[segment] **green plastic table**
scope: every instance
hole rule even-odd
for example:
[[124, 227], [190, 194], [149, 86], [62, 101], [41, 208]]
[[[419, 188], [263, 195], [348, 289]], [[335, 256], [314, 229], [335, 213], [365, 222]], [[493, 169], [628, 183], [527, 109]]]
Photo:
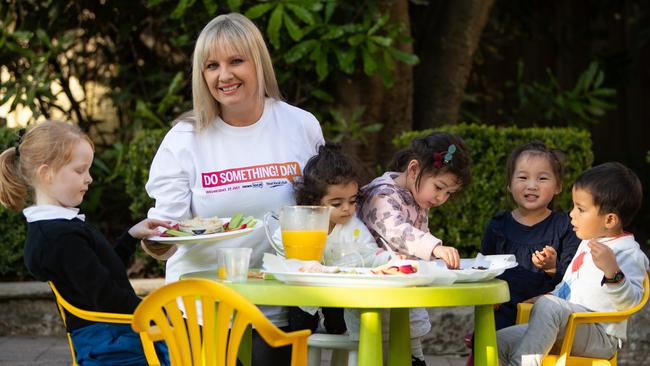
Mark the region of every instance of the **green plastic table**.
[[[475, 344], [474, 363], [478, 366], [498, 366], [493, 305], [503, 303], [509, 300], [509, 291], [506, 282], [497, 279], [483, 282], [469, 283], [458, 283], [447, 286], [429, 286], [396, 288], [374, 287], [323, 287], [285, 284], [276, 280], [249, 279], [246, 283], [225, 283], [256, 305], [291, 306], [314, 306], [360, 308], [360, 326], [358, 364], [362, 366], [374, 366], [382, 364], [382, 340], [381, 309], [390, 309], [388, 366], [411, 366], [408, 308], [462, 306], [475, 306], [475, 316], [474, 339]], [[218, 281], [216, 271], [203, 271], [186, 274], [181, 278], [202, 278]]]

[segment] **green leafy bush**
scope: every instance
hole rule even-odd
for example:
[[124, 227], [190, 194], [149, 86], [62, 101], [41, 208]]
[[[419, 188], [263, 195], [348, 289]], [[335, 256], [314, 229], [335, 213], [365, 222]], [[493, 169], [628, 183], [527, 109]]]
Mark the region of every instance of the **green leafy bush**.
[[139, 131], [127, 148], [127, 159], [130, 164], [125, 167], [124, 176], [127, 196], [131, 198], [131, 203], [129, 207], [132, 217], [140, 218], [145, 217], [149, 208], [153, 206], [154, 200], [149, 197], [145, 190], [145, 185], [148, 179], [150, 166], [156, 151], [168, 129], [151, 129]]
[[[589, 131], [572, 128], [534, 128], [498, 127], [470, 124], [461, 124], [442, 127], [436, 130], [449, 132], [461, 136], [469, 148], [472, 161], [472, 183], [461, 191], [462, 193], [439, 208], [430, 210], [430, 228], [432, 233], [443, 240], [447, 244], [457, 247], [463, 256], [473, 255], [479, 248], [483, 230], [488, 220], [499, 211], [513, 209], [513, 203], [505, 187], [505, 167], [507, 158], [512, 149], [520, 145], [536, 140], [544, 142], [549, 146], [564, 152], [566, 160], [566, 173], [564, 179], [564, 190], [555, 202], [556, 209], [567, 211], [571, 208], [571, 195], [570, 188], [577, 175], [591, 165], [593, 161], [592, 144]], [[434, 130], [406, 132], [393, 140], [394, 144], [399, 147], [408, 146], [412, 138], [427, 135]]]
[[[5, 277], [23, 277], [27, 272], [22, 260], [23, 256], [23, 247], [26, 230], [26, 223], [22, 213], [7, 209], [0, 205], [0, 229], [2, 233], [0, 236], [1, 240], [0, 245], [0, 276]], [[7, 148], [13, 148], [17, 134], [16, 129], [4, 128], [0, 128], [0, 145], [3, 151]]]

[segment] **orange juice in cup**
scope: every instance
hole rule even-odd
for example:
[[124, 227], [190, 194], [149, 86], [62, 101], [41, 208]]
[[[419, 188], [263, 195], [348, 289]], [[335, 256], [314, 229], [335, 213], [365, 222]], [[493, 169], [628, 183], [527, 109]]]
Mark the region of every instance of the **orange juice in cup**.
[[[279, 216], [274, 213], [267, 213], [264, 218], [266, 234], [270, 243], [278, 255], [290, 258], [304, 260], [314, 260], [321, 261], [327, 237], [329, 226], [330, 207], [322, 206], [284, 206], [281, 210]], [[269, 230], [269, 221], [270, 217], [279, 220], [280, 228], [282, 239], [282, 243], [277, 243], [272, 237]]]
[[290, 258], [305, 260], [315, 260], [319, 261], [322, 258], [327, 236], [327, 231], [313, 230], [294, 231], [292, 230], [282, 230], [282, 240], [287, 259]]

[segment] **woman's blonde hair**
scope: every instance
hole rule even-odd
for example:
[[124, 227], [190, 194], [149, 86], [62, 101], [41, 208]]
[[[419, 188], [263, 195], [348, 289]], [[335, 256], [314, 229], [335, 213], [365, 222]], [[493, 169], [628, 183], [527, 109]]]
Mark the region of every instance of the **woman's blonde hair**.
[[270, 56], [262, 35], [253, 22], [239, 13], [231, 13], [218, 16], [209, 22], [200, 33], [194, 50], [192, 72], [193, 118], [196, 129], [200, 131], [206, 128], [221, 112], [219, 103], [213, 97], [205, 81], [203, 74], [206, 60], [211, 56], [218, 52], [229, 49], [252, 59], [254, 63], [258, 82], [258, 97], [263, 104], [265, 96], [280, 100], [281, 96], [278, 86]]
[[37, 169], [43, 165], [48, 165], [57, 171], [71, 161], [73, 149], [79, 141], [83, 140], [88, 142], [94, 150], [94, 145], [88, 136], [76, 125], [59, 121], [46, 121], [31, 128], [19, 139], [17, 144], [3, 151], [0, 155], [0, 203], [5, 207], [16, 210], [20, 210], [24, 207], [30, 192], [33, 187]]

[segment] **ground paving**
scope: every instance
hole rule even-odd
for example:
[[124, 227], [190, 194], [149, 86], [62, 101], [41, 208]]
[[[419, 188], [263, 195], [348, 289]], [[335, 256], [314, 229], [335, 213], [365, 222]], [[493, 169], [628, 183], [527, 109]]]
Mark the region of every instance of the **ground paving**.
[[[2, 336], [0, 339], [0, 365], [5, 366], [67, 366], [71, 365], [71, 359], [66, 337], [60, 336]], [[426, 356], [427, 366], [465, 366], [465, 359], [455, 356]], [[324, 361], [321, 366], [329, 365], [327, 352], [323, 352], [324, 356]]]

